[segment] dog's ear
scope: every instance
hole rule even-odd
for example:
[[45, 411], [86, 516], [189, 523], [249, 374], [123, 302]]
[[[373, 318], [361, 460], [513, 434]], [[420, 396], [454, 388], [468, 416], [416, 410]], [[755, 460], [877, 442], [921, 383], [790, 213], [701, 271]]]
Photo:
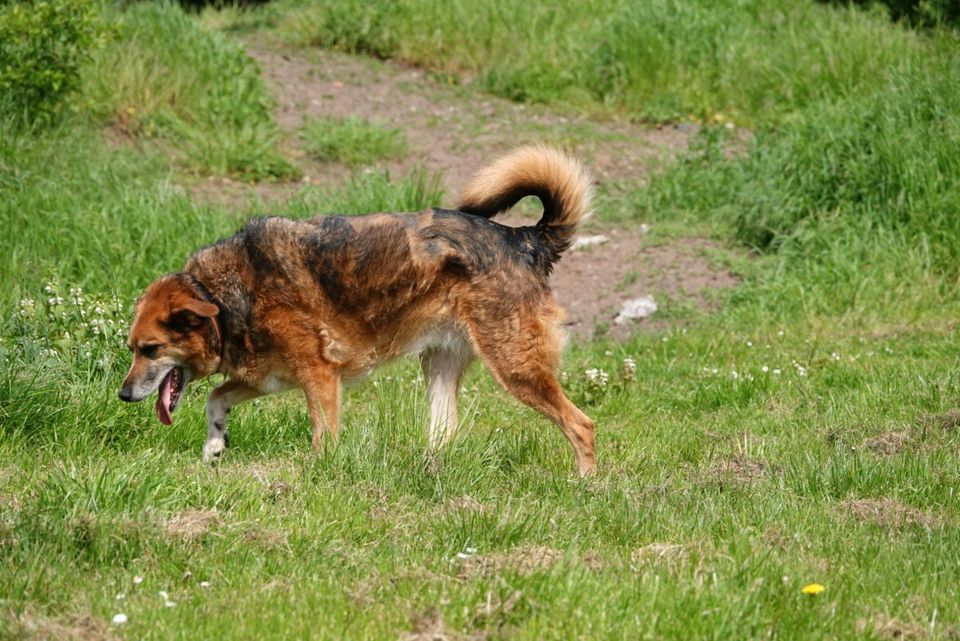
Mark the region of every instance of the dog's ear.
[[214, 304], [191, 297], [184, 296], [176, 300], [170, 315], [169, 325], [174, 329], [187, 330], [196, 329], [205, 323], [207, 319], [215, 317], [219, 312], [219, 308]]
[[174, 312], [181, 312], [186, 311], [202, 318], [211, 318], [216, 316], [220, 310], [215, 304], [193, 298], [187, 298], [179, 302], [179, 308]]

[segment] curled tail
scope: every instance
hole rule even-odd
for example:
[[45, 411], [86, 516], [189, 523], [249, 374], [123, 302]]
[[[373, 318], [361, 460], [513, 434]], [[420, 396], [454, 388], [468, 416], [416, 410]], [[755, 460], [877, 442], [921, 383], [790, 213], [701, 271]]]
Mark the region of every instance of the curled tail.
[[544, 145], [533, 145], [518, 148], [478, 172], [470, 184], [461, 195], [457, 209], [462, 212], [489, 218], [510, 208], [523, 198], [532, 195], [539, 198], [543, 206], [543, 215], [536, 225], [541, 240], [553, 255], [551, 263], [570, 245], [577, 223], [588, 214], [592, 197], [592, 180], [588, 172], [580, 163], [563, 152]]

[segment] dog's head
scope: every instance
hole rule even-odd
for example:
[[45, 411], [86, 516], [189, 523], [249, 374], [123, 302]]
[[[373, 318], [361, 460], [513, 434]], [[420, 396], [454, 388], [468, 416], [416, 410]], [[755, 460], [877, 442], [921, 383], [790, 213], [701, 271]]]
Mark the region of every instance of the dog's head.
[[168, 425], [172, 422], [171, 414], [181, 399], [184, 388], [193, 379], [201, 378], [214, 372], [219, 363], [219, 332], [216, 326], [217, 306], [205, 299], [193, 279], [184, 274], [172, 274], [154, 281], [137, 301], [135, 318], [129, 334], [128, 345], [133, 355], [133, 362], [119, 393], [121, 400], [137, 403], [158, 390], [156, 409], [159, 420]]

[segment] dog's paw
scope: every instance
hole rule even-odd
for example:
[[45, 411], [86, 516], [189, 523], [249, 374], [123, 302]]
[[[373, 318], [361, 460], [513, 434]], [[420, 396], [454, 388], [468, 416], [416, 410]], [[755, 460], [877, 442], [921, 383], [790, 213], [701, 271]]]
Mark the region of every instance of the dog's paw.
[[203, 461], [209, 463], [220, 457], [226, 448], [226, 443], [224, 439], [218, 438], [206, 441], [203, 450]]

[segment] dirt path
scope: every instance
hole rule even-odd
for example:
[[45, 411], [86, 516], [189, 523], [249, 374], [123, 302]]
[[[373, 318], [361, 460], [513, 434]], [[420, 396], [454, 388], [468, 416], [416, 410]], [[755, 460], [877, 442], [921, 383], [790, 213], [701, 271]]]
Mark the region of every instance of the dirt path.
[[[449, 206], [475, 170], [517, 145], [529, 142], [549, 142], [570, 149], [589, 166], [599, 183], [643, 184], [653, 165], [685, 150], [692, 132], [690, 127], [645, 127], [623, 122], [603, 122], [560, 114], [543, 107], [518, 104], [476, 92], [470, 88], [437, 82], [422, 70], [362, 57], [321, 50], [282, 49], [265, 40], [247, 39], [247, 51], [261, 66], [263, 76], [278, 101], [276, 118], [285, 134], [285, 148], [304, 170], [307, 184], [332, 184], [347, 178], [351, 170], [336, 163], [315, 163], [299, 149], [296, 132], [310, 118], [357, 116], [403, 129], [411, 149], [403, 159], [384, 163], [392, 175], [402, 175], [419, 166], [443, 177]], [[581, 336], [593, 335], [598, 328], [621, 337], [634, 328], [664, 325], [650, 320], [622, 327], [612, 323], [624, 300], [651, 294], [704, 307], [709, 289], [735, 286], [739, 279], [727, 271], [713, 267], [706, 257], [712, 242], [700, 238], [655, 245], [638, 226], [618, 227], [593, 219], [582, 226], [581, 235], [602, 234], [610, 239], [603, 244], [567, 253], [557, 266], [552, 282], [557, 299], [566, 309], [568, 329]], [[268, 203], [286, 200], [301, 184], [264, 184], [253, 186], [219, 179], [190, 187], [196, 197], [237, 207], [257, 198]], [[499, 221], [508, 224], [530, 223], [516, 214]]]

